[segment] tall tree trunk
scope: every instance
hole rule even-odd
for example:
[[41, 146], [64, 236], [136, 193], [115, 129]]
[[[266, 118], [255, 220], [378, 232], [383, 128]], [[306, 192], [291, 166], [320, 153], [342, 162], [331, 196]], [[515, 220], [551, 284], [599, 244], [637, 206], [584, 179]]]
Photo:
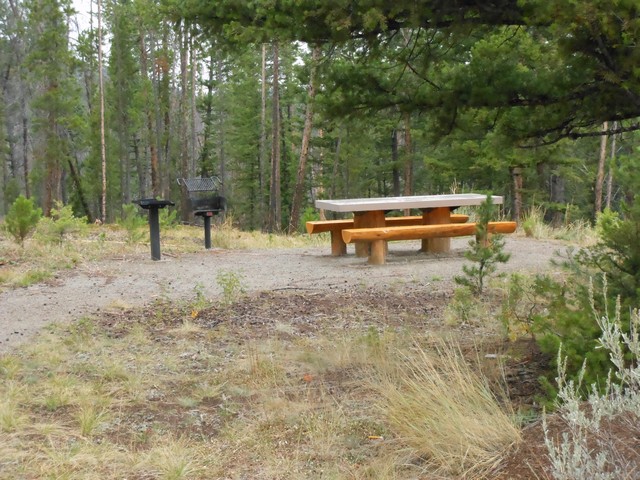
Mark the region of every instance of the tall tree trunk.
[[189, 36], [191, 67], [190, 73], [191, 73], [190, 83], [191, 91], [191, 142], [191, 162], [189, 168], [189, 173], [191, 174], [196, 171], [197, 147], [197, 84], [196, 71], [199, 61], [196, 57], [196, 49], [194, 43], [194, 34], [193, 30]]
[[291, 212], [288, 230], [290, 234], [294, 233], [298, 228], [298, 224], [300, 220], [303, 193], [305, 188], [306, 167], [309, 151], [309, 147], [313, 123], [313, 110], [316, 92], [315, 81], [317, 66], [320, 56], [321, 51], [319, 46], [313, 47], [311, 62], [312, 62], [309, 82], [307, 100], [305, 118], [298, 167]]
[[401, 192], [401, 185], [399, 163], [399, 141], [398, 137], [400, 133], [397, 128], [392, 131], [391, 140], [391, 159], [393, 166], [392, 171], [393, 193], [394, 196], [400, 196]]
[[213, 173], [213, 168], [209, 163], [210, 157], [211, 139], [213, 128], [213, 92], [214, 72], [215, 60], [212, 52], [209, 57], [209, 77], [206, 83], [207, 90], [205, 107], [204, 122], [204, 126], [203, 145], [200, 154], [200, 164], [197, 170], [202, 177], [214, 174]]
[[510, 167], [510, 171], [512, 179], [513, 189], [513, 201], [512, 210], [513, 212], [512, 217], [514, 221], [520, 221], [522, 214], [522, 195], [523, 185], [522, 168], [518, 166], [514, 167]]
[[336, 198], [337, 192], [337, 186], [338, 180], [341, 148], [342, 138], [340, 134], [336, 141], [335, 147], [333, 167], [331, 181], [331, 198]]
[[[103, 68], [102, 32], [102, 11], [101, 0], [97, 0], [98, 41], [98, 64], [100, 111], [100, 135], [101, 157], [102, 188], [101, 197], [101, 219], [104, 224], [107, 220], [107, 170], [106, 153], [105, 130], [105, 114], [104, 91]], [[72, 163], [70, 159], [69, 163]]]
[[281, 155], [281, 145], [280, 141], [281, 131], [281, 123], [279, 93], [279, 47], [277, 41], [273, 47], [273, 84], [272, 93], [273, 97], [272, 102], [272, 145], [269, 212], [268, 217], [267, 230], [270, 232], [278, 232], [281, 228], [281, 179], [280, 175]]
[[26, 102], [24, 96], [21, 101], [22, 117], [22, 143], [23, 165], [24, 184], [25, 192], [25, 197], [30, 198], [29, 166], [28, 149], [28, 139], [29, 133], [28, 124], [28, 120], [26, 108]]
[[[156, 135], [154, 134], [153, 115], [150, 105], [151, 101], [147, 96], [146, 109], [148, 141], [150, 156], [151, 190], [152, 196], [157, 197], [161, 194], [160, 189], [159, 168], [158, 155], [156, 147]], [[145, 83], [149, 84], [148, 63], [148, 59], [143, 31], [140, 36], [140, 50], [141, 70]], [[148, 92], [145, 94], [148, 96]]]
[[[611, 141], [611, 148], [609, 168], [607, 180], [606, 206], [607, 210], [611, 208], [612, 199], [613, 181], [615, 167], [616, 153], [616, 135], [613, 135]], [[618, 124], [614, 121], [613, 128], [614, 130], [617, 129]]]
[[603, 122], [603, 134], [601, 135], [600, 152], [596, 177], [595, 187], [594, 210], [594, 218], [597, 218], [598, 214], [602, 211], [602, 195], [604, 180], [604, 176], [606, 157], [607, 141], [608, 137], [605, 133], [608, 129], [608, 122]]
[[[188, 98], [188, 70], [188, 48], [189, 44], [187, 27], [183, 25], [181, 30], [180, 61], [181, 97], [180, 98], [180, 174], [183, 179], [189, 177], [188, 130], [187, 106]], [[188, 222], [190, 216], [190, 212], [187, 189], [183, 187], [181, 190], [181, 198], [180, 202], [181, 208], [181, 218], [183, 222]]]
[[259, 178], [258, 205], [257, 211], [263, 228], [266, 228], [265, 215], [265, 203], [266, 153], [267, 138], [266, 123], [267, 86], [266, 64], [267, 48], [267, 44], [263, 43], [261, 51], [261, 101], [260, 124], [259, 153], [259, 169], [258, 174]]
[[[404, 121], [404, 145], [403, 160], [404, 158], [403, 167], [403, 180], [404, 184], [403, 193], [404, 196], [410, 196], [413, 191], [413, 160], [412, 149], [411, 126], [411, 118], [409, 113], [405, 112], [403, 117]], [[404, 215], [410, 215], [410, 209], [404, 209]]]
[[80, 176], [78, 172], [77, 163], [77, 159], [76, 157], [76, 165], [70, 156], [67, 157], [69, 168], [70, 173], [77, 192], [78, 198], [83, 209], [83, 211], [89, 222], [93, 222], [93, 217], [90, 210], [86, 197]]
[[[219, 175], [222, 182], [220, 189], [220, 194], [225, 197], [226, 194], [225, 186], [227, 179], [227, 170], [225, 144], [226, 140], [225, 135], [225, 114], [223, 106], [220, 110], [218, 118], [218, 129], [217, 133], [218, 145]], [[218, 86], [224, 84], [224, 69], [223, 60], [221, 57], [217, 63], [217, 69], [216, 73]]]
[[[563, 178], [557, 174], [553, 173], [550, 180], [551, 182], [551, 202], [557, 205], [566, 204], [565, 191], [565, 182]], [[564, 213], [559, 210], [555, 210], [552, 215], [551, 221], [553, 226], [558, 227], [562, 225], [564, 217]]]

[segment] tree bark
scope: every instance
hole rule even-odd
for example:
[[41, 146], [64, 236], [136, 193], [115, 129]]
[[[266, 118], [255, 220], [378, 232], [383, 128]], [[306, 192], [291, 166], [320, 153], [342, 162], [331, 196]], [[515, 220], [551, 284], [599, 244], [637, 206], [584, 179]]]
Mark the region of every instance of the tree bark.
[[[105, 130], [105, 114], [104, 91], [103, 66], [102, 33], [102, 9], [101, 0], [97, 0], [98, 41], [98, 66], [99, 88], [100, 114], [100, 138], [101, 160], [102, 187], [101, 196], [101, 219], [104, 224], [107, 220], [107, 168], [106, 153]], [[71, 166], [71, 159], [69, 163]]]
[[[613, 184], [614, 171], [616, 156], [616, 135], [613, 135], [611, 141], [611, 148], [609, 168], [607, 180], [606, 206], [607, 209], [611, 209]], [[614, 121], [613, 130], [617, 129], [618, 124]]]
[[[158, 154], [156, 147], [156, 136], [154, 135], [153, 116], [150, 106], [149, 108], [150, 100], [151, 99], [147, 98], [146, 113], [147, 121], [148, 141], [150, 156], [151, 190], [151, 194], [157, 198], [160, 194], [160, 187]], [[148, 84], [149, 82], [148, 65], [148, 59], [143, 31], [140, 35], [140, 50], [141, 70], [144, 81]]]
[[513, 185], [513, 203], [512, 207], [513, 211], [513, 215], [512, 216], [513, 220], [518, 221], [521, 219], [522, 211], [522, 192], [523, 188], [522, 167], [511, 167], [510, 169]]
[[276, 41], [273, 48], [273, 67], [272, 132], [272, 144], [271, 167], [269, 212], [267, 226], [267, 232], [276, 232], [280, 230], [281, 226], [281, 193], [280, 189], [281, 183], [280, 171], [281, 159], [281, 146], [280, 142], [281, 130], [280, 106], [279, 97], [279, 47]]
[[608, 137], [605, 133], [608, 129], [608, 122], [604, 122], [602, 127], [603, 133], [601, 137], [600, 148], [600, 152], [596, 177], [595, 187], [594, 210], [594, 218], [597, 218], [598, 214], [602, 211], [602, 195], [604, 180], [604, 176], [606, 157], [607, 141]]
[[306, 110], [300, 152], [299, 161], [290, 217], [288, 231], [291, 234], [297, 231], [300, 220], [302, 202], [306, 176], [306, 166], [309, 152], [309, 148], [313, 122], [313, 111], [316, 92], [315, 81], [317, 66], [321, 50], [319, 46], [313, 47], [311, 62], [312, 62], [309, 83]]
[[263, 43], [261, 54], [261, 102], [260, 125], [259, 154], [259, 191], [258, 206], [257, 210], [261, 220], [262, 228], [266, 227], [264, 214], [265, 210], [265, 184], [266, 146], [267, 142], [266, 123], [267, 82], [266, 75], [266, 49], [267, 45]]
[[401, 186], [399, 164], [398, 166], [399, 158], [399, 143], [398, 139], [399, 131], [397, 128], [392, 131], [391, 140], [391, 160], [393, 165], [392, 174], [393, 196], [400, 196], [401, 192]]
[[403, 195], [408, 196], [412, 195], [413, 189], [413, 160], [412, 149], [411, 126], [411, 119], [410, 115], [407, 111], [404, 115], [404, 167], [403, 176], [404, 184]]
[[[188, 58], [187, 60], [189, 42], [188, 41], [188, 32], [186, 26], [183, 25], [180, 32], [180, 81], [181, 85], [180, 106], [180, 174], [183, 179], [189, 177], [188, 130], [187, 106], [188, 98], [187, 92], [188, 88]], [[181, 188], [180, 193], [180, 204], [181, 218], [183, 222], [188, 222], [190, 215], [190, 207], [188, 199], [188, 193], [186, 188]]]

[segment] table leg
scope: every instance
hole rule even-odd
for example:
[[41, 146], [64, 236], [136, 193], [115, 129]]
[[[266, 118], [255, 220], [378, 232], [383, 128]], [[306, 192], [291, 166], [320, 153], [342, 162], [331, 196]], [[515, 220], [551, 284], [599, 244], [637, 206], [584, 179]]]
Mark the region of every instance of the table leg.
[[[423, 224], [444, 224], [451, 223], [449, 207], [439, 207], [432, 209], [427, 209], [423, 210]], [[451, 239], [449, 238], [434, 238], [430, 239], [423, 239], [421, 251], [431, 253], [445, 253], [450, 251]]]
[[[354, 228], [364, 228], [385, 227], [385, 220], [384, 211], [368, 211], [366, 212], [358, 212], [354, 213]], [[374, 247], [375, 252], [371, 251], [372, 246], [370, 242], [356, 242], [355, 245], [356, 256], [361, 257], [369, 257], [369, 262], [372, 263], [377, 262], [384, 263], [386, 248], [385, 246], [386, 242], [382, 241], [382, 249], [379, 244]], [[375, 260], [373, 257], [375, 253]]]
[[345, 255], [347, 251], [347, 247], [345, 243], [342, 238], [341, 231], [331, 231], [331, 251], [332, 256], [341, 256]]

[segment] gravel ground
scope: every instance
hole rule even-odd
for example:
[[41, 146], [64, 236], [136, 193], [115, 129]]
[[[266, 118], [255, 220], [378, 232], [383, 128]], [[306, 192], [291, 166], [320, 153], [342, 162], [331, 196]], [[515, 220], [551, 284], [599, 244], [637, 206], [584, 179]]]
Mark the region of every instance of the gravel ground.
[[[460, 274], [468, 239], [452, 239], [451, 253], [436, 255], [418, 254], [419, 242], [397, 242], [391, 244], [386, 266], [369, 266], [364, 259], [354, 257], [351, 245], [346, 257], [330, 257], [330, 246], [291, 249], [235, 250], [214, 249], [200, 253], [170, 257], [165, 255], [161, 261], [151, 261], [148, 254], [85, 264], [72, 271], [61, 273], [52, 281], [0, 293], [0, 353], [26, 341], [43, 327], [52, 322], [64, 322], [116, 308], [142, 306], [157, 299], [176, 300], [194, 298], [198, 288], [210, 299], [222, 293], [216, 277], [221, 272], [234, 272], [241, 276], [243, 286], [249, 291], [350, 289], [361, 287], [382, 287], [407, 283], [419, 284], [435, 290], [451, 289], [453, 276]], [[506, 238], [505, 250], [511, 254], [511, 260], [500, 268], [504, 271], [529, 273], [547, 271], [554, 253], [565, 249], [563, 243], [511, 236]]]

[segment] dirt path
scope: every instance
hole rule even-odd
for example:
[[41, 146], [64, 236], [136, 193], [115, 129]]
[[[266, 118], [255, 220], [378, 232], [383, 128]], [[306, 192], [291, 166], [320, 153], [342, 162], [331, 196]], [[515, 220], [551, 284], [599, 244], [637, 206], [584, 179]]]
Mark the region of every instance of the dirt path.
[[[148, 255], [85, 264], [73, 271], [61, 274], [54, 281], [0, 293], [0, 352], [26, 341], [41, 328], [52, 322], [70, 321], [108, 309], [143, 305], [159, 298], [174, 300], [194, 298], [196, 289], [201, 289], [209, 299], [222, 293], [216, 277], [221, 272], [234, 272], [241, 276], [243, 286], [249, 291], [272, 290], [317, 290], [348, 289], [363, 286], [389, 287], [407, 283], [420, 284], [436, 290], [450, 289], [453, 276], [460, 274], [468, 239], [453, 239], [451, 253], [444, 255], [417, 254], [418, 242], [400, 242], [392, 244], [386, 266], [368, 266], [365, 259], [356, 258], [350, 249], [348, 256], [335, 258], [328, 255], [329, 247], [257, 250], [214, 250], [171, 258], [166, 256], [159, 262], [151, 261]], [[535, 272], [547, 270], [554, 252], [565, 250], [562, 243], [535, 240], [510, 236], [506, 241], [506, 251], [511, 253], [511, 260], [501, 268], [513, 272]]]

